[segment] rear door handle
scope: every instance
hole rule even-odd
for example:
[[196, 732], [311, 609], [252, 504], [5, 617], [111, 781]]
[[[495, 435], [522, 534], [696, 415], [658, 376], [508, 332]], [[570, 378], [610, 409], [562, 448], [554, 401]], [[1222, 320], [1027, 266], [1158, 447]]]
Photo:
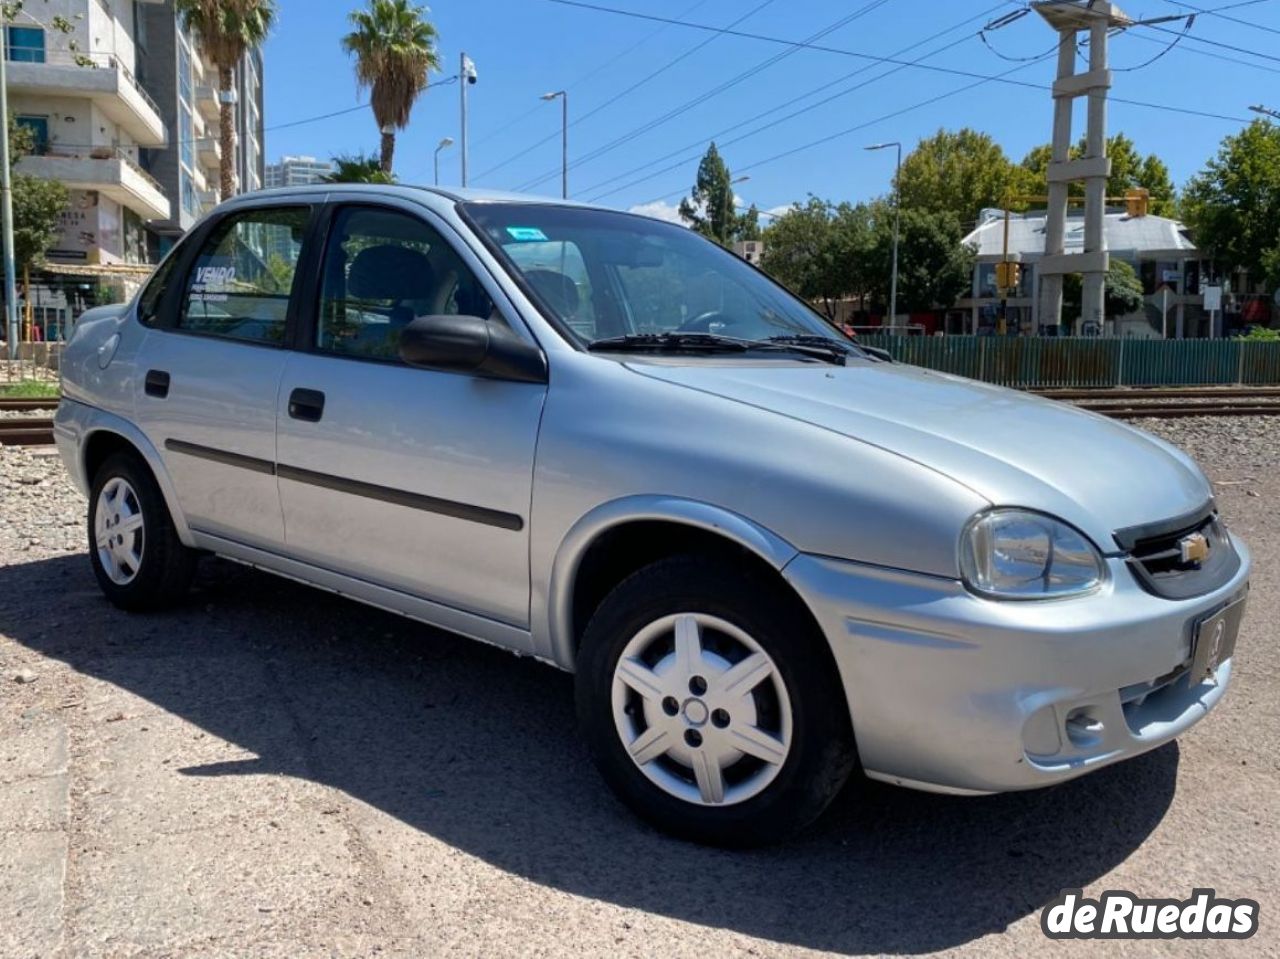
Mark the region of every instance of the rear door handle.
[[325, 394], [319, 391], [305, 388], [297, 388], [292, 391], [289, 397], [288, 414], [293, 419], [309, 422], [318, 422], [322, 418], [325, 400]]
[[160, 398], [166, 398], [170, 388], [170, 374], [165, 371], [152, 369], [145, 374], [144, 391], [149, 396]]

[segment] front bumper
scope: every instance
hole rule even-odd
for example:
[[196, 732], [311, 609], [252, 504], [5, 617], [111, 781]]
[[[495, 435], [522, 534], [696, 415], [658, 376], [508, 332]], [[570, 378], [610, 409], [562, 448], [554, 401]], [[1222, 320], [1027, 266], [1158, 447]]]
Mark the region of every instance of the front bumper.
[[1102, 589], [1085, 597], [1035, 602], [1000, 602], [974, 596], [959, 582], [801, 554], [783, 572], [813, 611], [832, 649], [843, 684], [864, 769], [873, 778], [931, 791], [974, 794], [1033, 788], [1073, 778], [1089, 770], [1147, 751], [1173, 739], [1200, 719], [1224, 696], [1234, 660], [1223, 661], [1213, 682], [1192, 683], [1178, 671], [1191, 659], [1194, 624], [1247, 592], [1252, 559], [1246, 546], [1233, 536], [1242, 564], [1230, 581], [1210, 594], [1175, 602], [1142, 591], [1121, 559], [1108, 559], [1110, 576]]

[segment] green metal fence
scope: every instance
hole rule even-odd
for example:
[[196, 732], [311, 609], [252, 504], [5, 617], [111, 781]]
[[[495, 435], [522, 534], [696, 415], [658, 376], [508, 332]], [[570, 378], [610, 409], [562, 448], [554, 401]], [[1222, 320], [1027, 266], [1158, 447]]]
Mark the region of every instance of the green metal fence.
[[1026, 388], [1081, 387], [1227, 385], [1280, 385], [1280, 343], [1237, 340], [1148, 340], [1085, 338], [1032, 338], [956, 336], [897, 336], [879, 334], [859, 336], [860, 343], [889, 351], [898, 361], [1006, 386]]

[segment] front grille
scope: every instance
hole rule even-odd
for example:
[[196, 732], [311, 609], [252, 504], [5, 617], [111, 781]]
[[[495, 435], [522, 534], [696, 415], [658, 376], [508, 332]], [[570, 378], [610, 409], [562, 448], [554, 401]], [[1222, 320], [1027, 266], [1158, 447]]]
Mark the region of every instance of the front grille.
[[[1240, 567], [1240, 558], [1211, 504], [1208, 509], [1193, 517], [1139, 529], [1122, 530], [1115, 534], [1116, 541], [1129, 552], [1128, 565], [1143, 588], [1152, 594], [1171, 599], [1187, 599], [1210, 592], [1228, 582]], [[1208, 548], [1202, 555], [1197, 555], [1196, 545]]]

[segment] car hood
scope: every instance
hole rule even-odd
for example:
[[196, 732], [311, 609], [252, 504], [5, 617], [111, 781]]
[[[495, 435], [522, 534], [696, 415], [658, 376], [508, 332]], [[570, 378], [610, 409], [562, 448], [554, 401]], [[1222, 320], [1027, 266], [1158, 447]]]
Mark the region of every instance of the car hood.
[[953, 479], [995, 505], [1027, 507], [1056, 515], [1090, 535], [1104, 552], [1118, 551], [1112, 534], [1118, 529], [1184, 515], [1204, 506], [1211, 496], [1210, 486], [1195, 463], [1181, 451], [1149, 434], [1059, 402], [932, 371], [898, 364], [851, 362], [849, 366], [701, 364], [631, 361], [626, 365], [642, 375], [719, 396], [835, 432], [890, 451]]

